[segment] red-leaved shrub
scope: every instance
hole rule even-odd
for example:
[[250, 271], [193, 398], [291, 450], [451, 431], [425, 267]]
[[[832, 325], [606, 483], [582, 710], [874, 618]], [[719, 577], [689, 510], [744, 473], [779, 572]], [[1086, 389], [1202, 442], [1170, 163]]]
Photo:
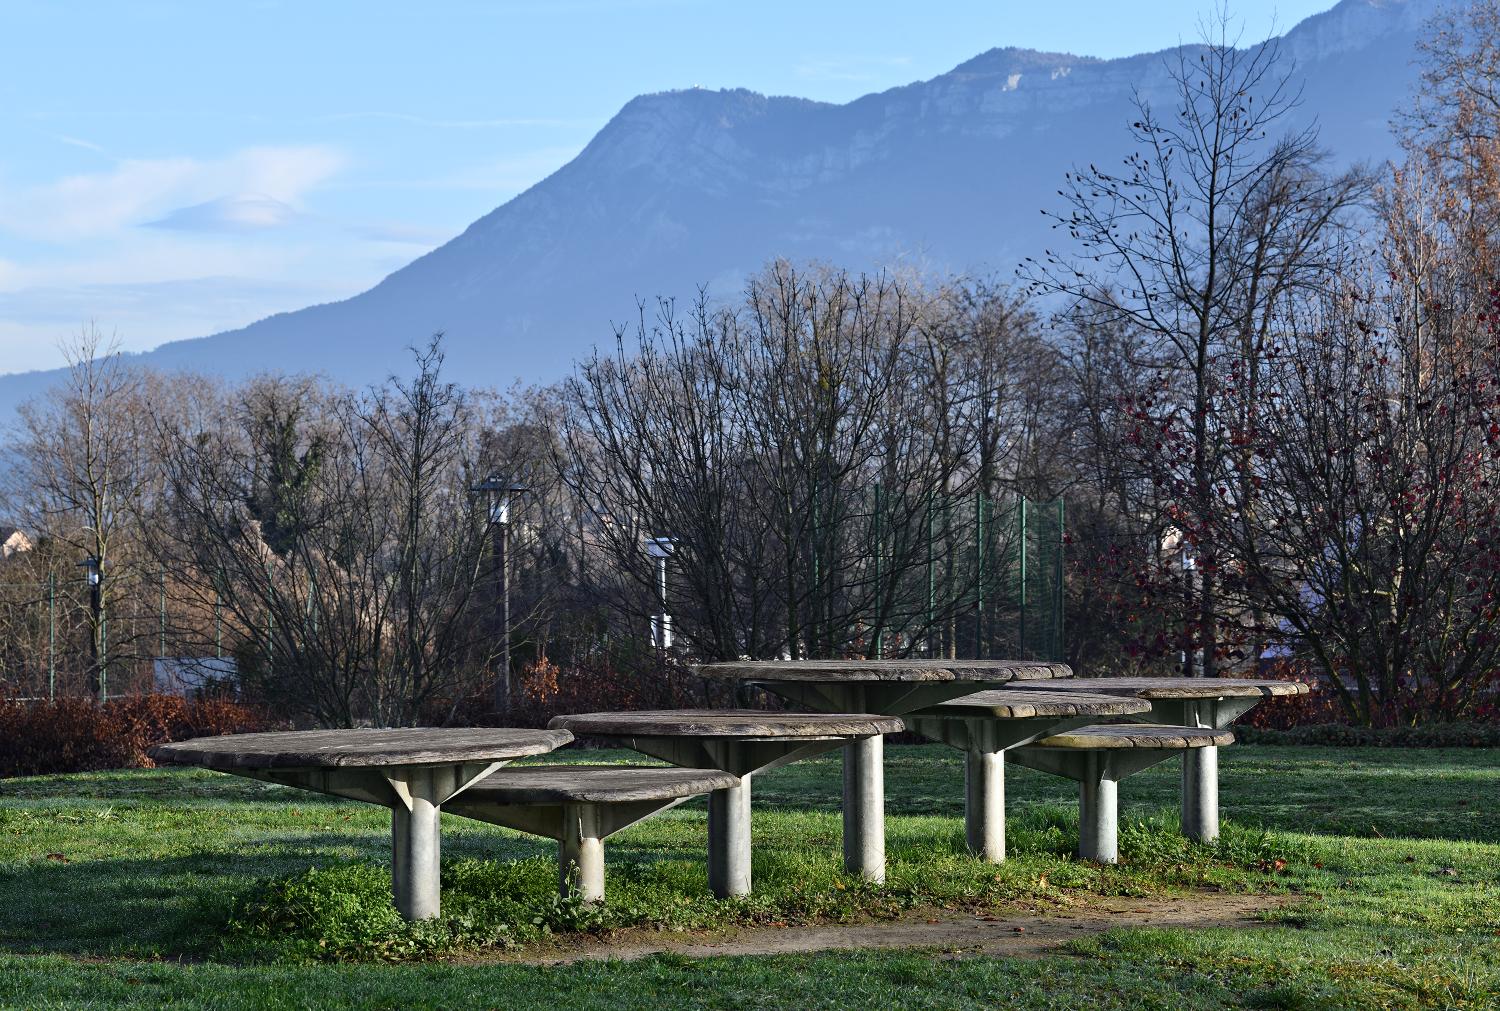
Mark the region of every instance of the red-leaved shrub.
[[88, 698], [62, 698], [52, 701], [19, 701], [0, 698], [0, 778], [17, 776], [121, 768], [148, 768], [154, 765], [146, 752], [152, 746], [169, 741], [264, 729], [269, 721], [253, 708], [231, 701], [211, 698], [193, 701], [170, 695], [142, 695], [114, 699], [102, 705]]
[[[1491, 672], [1478, 682], [1470, 703], [1461, 707], [1454, 705], [1454, 696], [1413, 681], [1389, 696], [1375, 695], [1369, 725], [1375, 728], [1396, 728], [1448, 723], [1483, 725], [1500, 722], [1500, 672]], [[1293, 664], [1282, 662], [1266, 666], [1257, 676], [1308, 683], [1311, 689], [1308, 695], [1283, 696], [1265, 700], [1254, 708], [1240, 721], [1243, 725], [1270, 730], [1287, 730], [1300, 727], [1365, 725], [1344, 704], [1336, 687], [1324, 678], [1299, 671]]]
[[[543, 728], [554, 716], [580, 713], [693, 708], [724, 708], [734, 705], [734, 686], [727, 682], [702, 679], [683, 666], [647, 667], [633, 671], [611, 663], [559, 666], [543, 660], [518, 673], [506, 726]], [[451, 721], [462, 725], [488, 725], [496, 722], [488, 694], [464, 700]]]

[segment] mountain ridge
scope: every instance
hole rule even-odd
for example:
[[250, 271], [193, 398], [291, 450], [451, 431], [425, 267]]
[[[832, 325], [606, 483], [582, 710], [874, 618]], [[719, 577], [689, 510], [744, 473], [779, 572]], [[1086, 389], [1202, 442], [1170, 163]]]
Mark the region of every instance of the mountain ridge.
[[[1039, 250], [1047, 237], [1038, 210], [1050, 204], [1062, 173], [1076, 164], [1122, 156], [1133, 88], [1154, 100], [1169, 85], [1164, 61], [1183, 46], [1113, 60], [996, 46], [939, 75], [838, 104], [736, 89], [686, 89], [641, 95], [629, 100], [572, 161], [367, 290], [350, 297], [264, 318], [239, 329], [164, 345], [132, 357], [151, 366], [240, 376], [263, 370], [321, 372], [357, 386], [406, 369], [406, 348], [441, 330], [448, 334], [449, 360], [466, 381], [484, 385], [556, 379], [592, 346], [613, 339], [613, 320], [632, 318], [638, 298], [692, 295], [702, 284], [718, 295], [735, 292], [746, 275], [774, 257], [830, 260], [859, 270], [911, 262], [938, 272], [1000, 272]], [[1278, 41], [1305, 80], [1301, 121], [1320, 121], [1326, 145], [1344, 162], [1382, 159], [1395, 152], [1385, 124], [1416, 75], [1411, 63], [1417, 30], [1444, 0], [1346, 0], [1290, 28]], [[56, 370], [0, 376], [0, 411], [8, 410], [59, 375]]]

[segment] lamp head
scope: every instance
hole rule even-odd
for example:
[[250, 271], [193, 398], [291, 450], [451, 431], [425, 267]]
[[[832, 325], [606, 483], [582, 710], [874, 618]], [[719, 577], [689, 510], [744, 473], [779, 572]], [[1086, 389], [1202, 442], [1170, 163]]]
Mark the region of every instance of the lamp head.
[[489, 519], [492, 524], [508, 524], [509, 516], [510, 499], [531, 490], [526, 486], [516, 481], [491, 474], [486, 479], [471, 486], [472, 493], [485, 495], [488, 505]]

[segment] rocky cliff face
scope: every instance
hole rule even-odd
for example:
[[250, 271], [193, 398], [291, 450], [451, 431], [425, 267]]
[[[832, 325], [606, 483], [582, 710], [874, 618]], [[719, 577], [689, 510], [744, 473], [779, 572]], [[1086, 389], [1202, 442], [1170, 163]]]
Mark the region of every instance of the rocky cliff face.
[[[730, 294], [770, 257], [817, 258], [862, 269], [904, 263], [935, 271], [1009, 274], [1020, 259], [1056, 240], [1038, 210], [1051, 205], [1062, 174], [1076, 163], [1108, 163], [1125, 155], [1132, 92], [1154, 101], [1169, 100], [1168, 53], [1104, 60], [995, 48], [934, 79], [835, 105], [747, 92], [690, 90], [642, 96], [629, 102], [572, 163], [472, 225], [463, 234], [350, 300], [272, 317], [240, 330], [165, 346], [142, 357], [152, 365], [237, 375], [265, 368], [321, 371], [355, 384], [407, 368], [405, 347], [440, 329], [448, 334], [450, 361], [464, 382], [495, 385], [555, 379], [596, 343], [612, 341], [612, 322], [634, 318], [637, 300], [666, 294], [689, 299], [701, 286]], [[1295, 27], [1280, 41], [1305, 87], [1297, 119], [1316, 123], [1337, 161], [1382, 160], [1395, 152], [1386, 125], [1414, 81], [1413, 42], [1443, 0], [1347, 0]], [[0, 377], [0, 409], [13, 405], [48, 379], [47, 375]]]

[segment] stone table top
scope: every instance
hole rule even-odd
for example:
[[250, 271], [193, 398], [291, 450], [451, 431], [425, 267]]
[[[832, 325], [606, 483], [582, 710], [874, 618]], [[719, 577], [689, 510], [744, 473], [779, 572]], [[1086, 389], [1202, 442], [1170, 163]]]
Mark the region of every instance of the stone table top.
[[839, 714], [774, 712], [758, 710], [662, 710], [650, 711], [581, 714], [555, 717], [549, 727], [578, 734], [611, 737], [689, 737], [743, 739], [823, 739], [843, 737], [862, 737], [903, 731], [906, 727], [900, 718], [870, 714]]
[[463, 796], [467, 802], [489, 802], [530, 805], [573, 803], [608, 803], [669, 800], [705, 794], [713, 790], [738, 786], [739, 778], [726, 772], [667, 766], [575, 765], [559, 764], [527, 767], [510, 767], [493, 774], [468, 789]]
[[1020, 719], [1036, 717], [1061, 717], [1130, 715], [1148, 712], [1152, 709], [1149, 701], [1124, 695], [1080, 692], [1052, 692], [1050, 688], [1034, 690], [1008, 688], [977, 693], [921, 710], [912, 715], [927, 717], [956, 718], [975, 717], [1001, 719]]
[[1175, 749], [1230, 745], [1235, 741], [1231, 731], [1146, 724], [1118, 724], [1085, 727], [1039, 739], [1031, 747], [1046, 749]]
[[1119, 678], [1076, 678], [1050, 683], [1047, 689], [1068, 692], [1089, 692], [1133, 696], [1146, 699], [1168, 699], [1272, 697], [1309, 694], [1310, 688], [1302, 682], [1267, 679], [1198, 678], [1178, 677], [1146, 678], [1123, 677]]
[[565, 730], [531, 730], [500, 728], [388, 728], [273, 732], [207, 737], [157, 746], [149, 752], [154, 760], [174, 764], [197, 765], [223, 771], [264, 769], [359, 768], [436, 765], [500, 761], [547, 753], [570, 742], [574, 736]]
[[1022, 680], [1040, 680], [1072, 677], [1072, 670], [1066, 664], [1035, 661], [994, 661], [911, 659], [907, 660], [819, 660], [722, 662], [698, 665], [697, 672], [704, 677], [735, 678], [762, 681], [833, 682], [942, 682], [966, 681], [1001, 683]]

